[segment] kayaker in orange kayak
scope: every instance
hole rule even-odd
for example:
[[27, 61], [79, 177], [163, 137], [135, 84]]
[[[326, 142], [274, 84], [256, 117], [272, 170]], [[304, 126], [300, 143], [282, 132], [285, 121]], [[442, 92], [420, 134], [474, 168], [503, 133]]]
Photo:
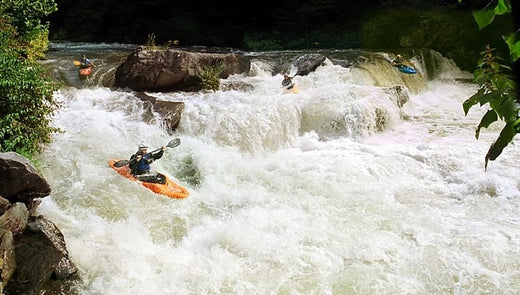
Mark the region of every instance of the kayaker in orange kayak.
[[150, 164], [154, 161], [161, 158], [163, 156], [165, 148], [164, 146], [160, 148], [157, 152], [152, 152], [148, 153], [148, 149], [147, 145], [143, 144], [138, 144], [138, 151], [130, 157], [129, 166], [131, 170], [132, 175], [138, 179], [145, 182], [164, 183], [165, 179], [160, 174], [150, 173]]
[[87, 56], [83, 55], [82, 54], [82, 59], [80, 61], [81, 64], [80, 65], [81, 68], [93, 67], [97, 67], [92, 63], [92, 61], [85, 57]]

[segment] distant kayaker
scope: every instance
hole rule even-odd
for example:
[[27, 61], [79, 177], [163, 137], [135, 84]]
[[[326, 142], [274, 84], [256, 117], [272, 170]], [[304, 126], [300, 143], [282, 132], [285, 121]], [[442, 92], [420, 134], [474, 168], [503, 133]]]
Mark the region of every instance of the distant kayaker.
[[292, 78], [290, 77], [286, 74], [284, 74], [284, 78], [282, 82], [282, 86], [283, 86], [287, 89], [289, 90], [293, 88], [294, 87], [294, 83], [292, 82]]
[[155, 160], [159, 159], [163, 156], [165, 148], [164, 146], [156, 153], [148, 153], [148, 146], [142, 143], [138, 145], [138, 151], [130, 157], [129, 166], [133, 175], [141, 181], [159, 183], [165, 183], [165, 178], [158, 174], [150, 174], [150, 164]]
[[96, 67], [92, 62], [92, 61], [85, 57], [87, 56], [83, 55], [82, 54], [82, 59], [80, 60], [81, 64], [80, 66], [83, 68], [90, 67]]
[[397, 67], [402, 66], [408, 65], [407, 64], [408, 62], [401, 56], [403, 55], [398, 54], [394, 60], [392, 61], [392, 65]]

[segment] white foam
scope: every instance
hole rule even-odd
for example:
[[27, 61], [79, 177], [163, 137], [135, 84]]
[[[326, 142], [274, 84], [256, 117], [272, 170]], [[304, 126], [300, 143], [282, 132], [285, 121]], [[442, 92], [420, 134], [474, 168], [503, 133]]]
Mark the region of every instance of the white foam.
[[[285, 94], [280, 91], [281, 76], [234, 77], [254, 85], [254, 92], [229, 92], [156, 94], [162, 99], [183, 100], [186, 105], [178, 131], [172, 136], [161, 129], [158, 120], [152, 120], [132, 94], [103, 88], [65, 89], [57, 94], [65, 106], [57, 115], [54, 124], [64, 130], [40, 157], [43, 172], [53, 189], [51, 196], [44, 199], [39, 210], [63, 230], [71, 257], [80, 268], [84, 283], [81, 287], [85, 294], [267, 294], [280, 293], [303, 294], [364, 294], [513, 293], [520, 287], [519, 264], [520, 244], [519, 231], [520, 169], [518, 144], [511, 146], [484, 172], [483, 163], [487, 148], [499, 131], [499, 127], [483, 130], [480, 141], [474, 140], [474, 130], [483, 111], [474, 110], [465, 118], [461, 103], [475, 91], [475, 86], [447, 80], [428, 82], [426, 90], [412, 96], [403, 109], [396, 108], [380, 86], [356, 82], [350, 71], [328, 64], [309, 75], [297, 78], [300, 94]], [[159, 196], [115, 173], [106, 163], [109, 158], [130, 156], [142, 140], [152, 147], [161, 147], [173, 136], [181, 137], [182, 143], [153, 164], [156, 169], [165, 172], [190, 190], [190, 198], [174, 200]], [[376, 107], [385, 108], [391, 122], [384, 131], [374, 131], [367, 122]], [[190, 183], [182, 165], [188, 165], [197, 171], [200, 184]], [[331, 127], [332, 119], [352, 120], [341, 128]], [[360, 115], [348, 116], [358, 109]]]

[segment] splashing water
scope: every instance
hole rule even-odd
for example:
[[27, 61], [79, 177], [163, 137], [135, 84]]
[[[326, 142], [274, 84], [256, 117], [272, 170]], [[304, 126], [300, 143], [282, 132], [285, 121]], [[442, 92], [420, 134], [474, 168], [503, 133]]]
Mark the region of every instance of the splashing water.
[[[176, 135], [183, 142], [152, 165], [190, 190], [190, 198], [175, 200], [160, 196], [120, 176], [108, 167], [107, 160], [113, 157], [128, 158], [144, 140], [151, 148], [165, 145], [172, 136], [164, 131], [157, 116], [149, 112], [132, 93], [96, 85], [83, 88], [66, 87], [55, 94], [64, 104], [53, 123], [63, 130], [40, 156], [43, 173], [53, 188], [51, 196], [42, 200], [40, 212], [55, 222], [64, 234], [71, 259], [78, 265], [83, 281], [77, 288], [85, 294], [510, 294], [520, 289], [520, 232], [519, 228], [520, 182], [519, 146], [511, 145], [484, 173], [483, 164], [487, 148], [499, 131], [499, 126], [483, 131], [478, 142], [473, 135], [482, 113], [477, 108], [464, 117], [461, 103], [475, 92], [477, 86], [448, 78], [461, 73], [451, 66], [438, 67], [446, 71], [435, 80], [404, 76], [383, 63], [364, 63], [344, 68], [328, 60], [314, 72], [294, 79], [301, 91], [297, 94], [284, 93], [280, 85], [282, 78], [260, 55], [255, 57], [250, 75], [236, 75], [227, 79], [254, 85], [253, 90], [186, 93], [153, 93], [157, 98], [185, 102], [185, 108]], [[410, 100], [400, 107], [396, 102], [395, 85], [403, 85]]]

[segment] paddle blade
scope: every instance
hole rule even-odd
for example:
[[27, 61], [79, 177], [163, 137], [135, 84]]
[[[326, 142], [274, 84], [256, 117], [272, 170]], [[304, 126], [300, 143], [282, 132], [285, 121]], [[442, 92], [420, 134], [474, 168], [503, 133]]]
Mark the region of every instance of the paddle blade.
[[172, 148], [180, 145], [181, 141], [180, 142], [180, 138], [175, 138], [171, 140], [166, 146], [170, 148]]
[[79, 66], [81, 65], [81, 62], [78, 60], [74, 60], [74, 65]]
[[115, 161], [114, 166], [118, 168], [121, 167], [125, 166], [129, 164], [129, 161], [127, 160], [121, 160], [116, 162]]

